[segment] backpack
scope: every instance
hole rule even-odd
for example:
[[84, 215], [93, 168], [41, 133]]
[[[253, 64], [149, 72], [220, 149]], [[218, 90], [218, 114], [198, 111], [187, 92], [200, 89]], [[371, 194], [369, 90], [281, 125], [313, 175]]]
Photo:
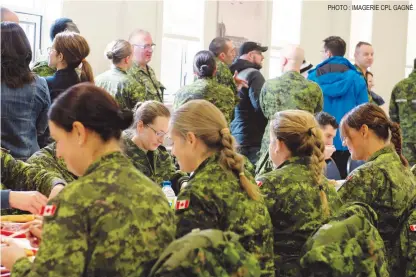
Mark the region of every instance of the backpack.
[[207, 276], [234, 277], [258, 277], [261, 273], [261, 269], [255, 256], [246, 251], [239, 242], [239, 236], [232, 232], [225, 232], [218, 230], [211, 229], [203, 230], [196, 229], [184, 236], [172, 242], [163, 252], [151, 270], [149, 277], [203, 277]]
[[303, 247], [300, 262], [302, 270], [302, 276], [349, 277], [362, 277], [366, 276], [377, 277], [389, 277], [388, 264], [385, 253], [384, 243], [375, 226], [377, 223], [377, 215], [369, 205], [357, 202], [353, 202], [343, 206], [338, 212], [328, 223], [323, 225], [313, 234], [309, 238]]

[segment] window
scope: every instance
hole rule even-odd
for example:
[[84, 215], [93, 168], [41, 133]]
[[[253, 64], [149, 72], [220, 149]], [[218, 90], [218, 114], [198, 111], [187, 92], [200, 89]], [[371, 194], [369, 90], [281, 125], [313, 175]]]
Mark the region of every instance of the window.
[[179, 1], [173, 0], [165, 0], [163, 3], [163, 29], [162, 48], [161, 81], [167, 88], [164, 95], [164, 101], [168, 104], [172, 103], [176, 92], [183, 86], [192, 83], [194, 79], [193, 70], [193, 60], [196, 53], [202, 49], [203, 21], [204, 6], [205, 2], [202, 0], [183, 0]]
[[270, 54], [270, 58], [269, 77], [273, 78], [281, 75], [280, 60], [281, 49], [288, 44], [299, 44], [300, 42], [301, 19], [302, 7], [302, 0], [273, 0], [271, 38], [272, 44]]
[[[371, 43], [372, 38], [373, 10], [368, 11], [358, 10], [351, 10], [351, 27], [350, 32], [349, 55], [349, 59], [354, 62], [354, 54], [356, 45], [360, 41]], [[353, 0], [351, 5], [369, 5], [373, 4], [373, 0]]]
[[[408, 24], [407, 43], [406, 64], [405, 73], [405, 77], [408, 77], [409, 75], [412, 71], [414, 67], [414, 61], [416, 58], [416, 35], [415, 37], [416, 31], [416, 11], [409, 11], [408, 18]], [[414, 6], [416, 5], [416, 1], [410, 1]]]
[[42, 46], [41, 41], [41, 33], [43, 17], [39, 15], [22, 13], [21, 12], [17, 12], [19, 19], [19, 24], [24, 31], [28, 39], [32, 49], [32, 62], [34, 62], [40, 54], [40, 50]]

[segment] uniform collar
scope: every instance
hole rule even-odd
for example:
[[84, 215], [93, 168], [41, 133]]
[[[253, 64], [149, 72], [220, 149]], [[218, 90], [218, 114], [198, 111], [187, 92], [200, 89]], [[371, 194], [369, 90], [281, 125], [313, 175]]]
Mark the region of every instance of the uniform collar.
[[117, 151], [116, 152], [112, 152], [101, 157], [95, 161], [89, 166], [84, 175], [85, 176], [97, 170], [101, 166], [111, 162], [115, 162], [117, 164], [121, 164], [117, 162], [114, 161], [120, 161], [125, 159], [124, 155], [121, 152]]

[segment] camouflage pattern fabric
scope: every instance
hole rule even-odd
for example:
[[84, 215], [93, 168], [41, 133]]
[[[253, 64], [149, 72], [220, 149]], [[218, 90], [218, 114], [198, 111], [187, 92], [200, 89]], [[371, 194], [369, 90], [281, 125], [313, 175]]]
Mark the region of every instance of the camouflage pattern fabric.
[[[172, 180], [178, 176], [176, 175], [185, 176], [186, 174], [177, 170], [172, 157], [163, 146], [160, 147], [154, 151], [148, 151], [148, 153], [141, 149], [129, 138], [127, 136], [123, 136], [123, 149], [125, 154], [131, 161], [136, 168], [145, 175], [157, 184], [161, 185], [163, 181]], [[148, 155], [150, 152], [153, 157], [153, 161], [150, 161]]]
[[138, 82], [145, 87], [145, 95], [144, 97], [145, 101], [149, 100], [153, 100], [158, 101], [163, 103], [163, 92], [165, 88], [160, 81], [157, 80], [155, 73], [151, 67], [147, 65], [147, 72], [142, 68], [135, 64], [128, 70], [127, 74]]
[[95, 78], [95, 84], [100, 87], [106, 90], [115, 98], [121, 109], [126, 109], [133, 110], [133, 109], [137, 102], [145, 102], [146, 88], [134, 79], [124, 71], [114, 66], [113, 68], [101, 74]]
[[50, 144], [44, 148], [34, 153], [27, 161], [27, 163], [31, 164], [37, 167], [45, 170], [49, 172], [53, 173], [58, 176], [62, 179], [69, 183], [77, 179], [77, 177], [68, 170], [66, 165], [63, 159], [56, 156], [56, 142]]
[[411, 168], [411, 172], [416, 176], [416, 164]]
[[42, 77], [46, 77], [54, 75], [54, 74], [56, 71], [57, 70], [48, 66], [48, 61], [40, 61], [35, 63], [32, 69], [33, 72], [38, 75]]
[[319, 276], [336, 277], [359, 276], [369, 276], [390, 277], [387, 262], [383, 240], [379, 234], [376, 227], [377, 223], [377, 216], [370, 206], [359, 202], [348, 204], [340, 209], [339, 213], [310, 237], [303, 248], [300, 263], [303, 269], [302, 276]]
[[119, 152], [114, 152], [100, 158], [89, 167], [84, 175], [69, 185], [54, 198], [48, 202], [49, 207], [56, 209], [48, 216], [44, 216], [42, 240], [39, 250], [33, 263], [26, 258], [19, 259], [12, 268], [13, 277], [24, 276], [147, 276], [154, 262], [174, 238], [175, 230], [173, 211], [169, 208], [167, 200], [161, 189], [154, 184], [134, 167], [129, 160]]
[[1, 151], [1, 178], [2, 188], [17, 191], [38, 191], [47, 196], [50, 194], [52, 187], [58, 184], [66, 184], [66, 182], [57, 175], [49, 172], [45, 170], [41, 170], [34, 166], [13, 158], [7, 151], [2, 148]]
[[175, 95], [173, 106], [174, 110], [176, 110], [182, 105], [189, 101], [197, 99], [202, 99], [212, 103], [223, 113], [229, 125], [232, 119], [235, 106], [234, 95], [232, 91], [226, 87], [220, 84], [215, 80], [211, 78], [200, 78], [193, 83], [189, 85], [182, 87]]
[[392, 146], [388, 146], [376, 152], [369, 158], [367, 162], [352, 172], [341, 187], [338, 192], [345, 203], [357, 201], [365, 203], [371, 206], [377, 214], [379, 219], [378, 230], [384, 241], [389, 259], [396, 239], [394, 235], [395, 231], [399, 226], [399, 220], [402, 216], [404, 212], [410, 205], [412, 200], [416, 195], [416, 182], [415, 178], [408, 168], [404, 167], [401, 162], [399, 157]]
[[326, 219], [321, 208], [321, 202], [319, 194], [319, 185], [321, 185], [327, 196], [330, 213], [335, 213], [342, 204], [333, 185], [324, 177], [321, 184], [317, 184], [313, 183], [313, 173], [310, 168], [310, 157], [293, 157], [286, 161], [275, 170], [260, 176], [256, 179], [262, 194], [265, 195], [265, 201], [273, 223], [274, 243], [274, 255], [276, 271], [276, 276], [299, 276], [300, 272], [299, 263], [301, 249], [304, 244], [310, 235], [321, 226]]
[[[255, 256], [259, 261], [262, 272], [262, 276], [274, 276], [273, 253], [273, 245], [272, 224], [266, 206], [262, 200], [258, 201], [251, 200], [245, 191], [241, 187], [238, 177], [232, 172], [228, 170], [224, 170], [219, 163], [219, 154], [214, 154], [202, 163], [194, 172], [189, 181], [187, 186], [181, 190], [177, 198], [176, 207], [177, 238], [189, 233], [193, 229], [198, 228], [202, 230], [207, 229], [215, 229], [234, 232], [240, 236], [240, 241], [244, 248]], [[248, 171], [245, 171], [246, 176], [254, 182]]]
[[210, 229], [201, 231], [197, 229], [192, 232], [177, 240], [172, 242], [164, 251], [154, 266], [149, 277], [209, 277], [213, 276], [228, 277], [236, 276], [253, 277], [259, 277], [261, 272], [258, 262], [254, 256], [246, 251], [240, 243], [238, 235], [232, 232], [223, 232], [219, 230]]
[[[261, 91], [260, 98], [260, 106], [264, 115], [269, 121], [265, 129], [263, 137], [259, 156], [262, 157], [264, 153], [268, 152], [270, 140], [269, 136], [270, 128], [270, 123], [276, 112], [278, 112], [290, 109], [297, 109], [307, 111], [314, 114], [323, 110], [323, 95], [319, 85], [304, 78], [299, 72], [290, 71], [283, 74], [282, 76], [266, 81]], [[259, 172], [263, 170], [257, 167], [255, 171]]]
[[237, 87], [233, 77], [233, 75], [227, 64], [226, 64], [217, 58], [216, 59], [216, 64], [217, 68], [216, 75], [216, 79], [218, 83], [230, 89], [233, 93], [233, 95], [237, 95]]
[[[367, 89], [368, 87], [368, 83], [367, 78], [364, 74], [360, 67], [358, 65], [354, 64], [354, 65], [356, 69], [361, 75], [364, 79], [366, 83]], [[371, 93], [370, 92], [369, 90], [368, 93], [368, 97], [369, 103], [372, 103], [377, 104], [372, 97]]]
[[391, 120], [400, 124], [403, 137], [403, 153], [409, 162], [410, 165], [416, 165], [416, 69], [409, 76], [409, 77], [399, 82], [394, 88], [392, 92], [389, 109], [389, 112]]

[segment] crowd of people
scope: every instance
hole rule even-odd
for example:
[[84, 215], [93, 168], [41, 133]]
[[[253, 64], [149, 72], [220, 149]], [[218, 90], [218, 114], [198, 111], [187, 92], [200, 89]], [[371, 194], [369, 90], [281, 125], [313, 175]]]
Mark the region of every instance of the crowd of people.
[[[48, 50], [48, 61], [38, 61], [30, 67], [33, 54], [29, 42], [14, 13], [2, 7], [1, 38], [1, 185], [1, 214], [25, 211], [42, 216], [26, 225], [32, 246], [40, 247], [32, 263], [22, 248], [10, 241], [1, 248], [1, 264], [12, 271], [12, 276], [328, 276], [416, 276], [416, 58], [414, 71], [393, 88], [388, 116], [380, 106], [386, 102], [373, 91], [373, 73], [369, 71], [374, 59], [373, 45], [360, 41], [355, 48], [355, 66], [344, 57], [347, 45], [341, 37], [331, 36], [323, 40], [322, 62], [315, 67], [305, 60], [304, 50], [298, 45], [289, 45], [282, 50], [281, 76], [266, 81], [260, 70], [268, 47], [248, 40], [238, 50], [230, 39], [222, 37], [213, 38], [208, 50], [199, 50], [194, 59], [195, 82], [178, 90], [171, 108], [163, 104], [165, 88], [149, 65], [155, 45], [149, 32], [139, 29], [133, 31], [127, 40], [119, 39], [110, 42], [104, 52], [111, 65], [109, 70], [95, 77], [87, 59], [91, 48], [74, 22], [67, 18], [56, 19], [50, 30], [52, 45]], [[168, 180], [177, 198], [171, 207], [162, 187]], [[175, 243], [182, 243], [183, 250], [173, 251]]]

